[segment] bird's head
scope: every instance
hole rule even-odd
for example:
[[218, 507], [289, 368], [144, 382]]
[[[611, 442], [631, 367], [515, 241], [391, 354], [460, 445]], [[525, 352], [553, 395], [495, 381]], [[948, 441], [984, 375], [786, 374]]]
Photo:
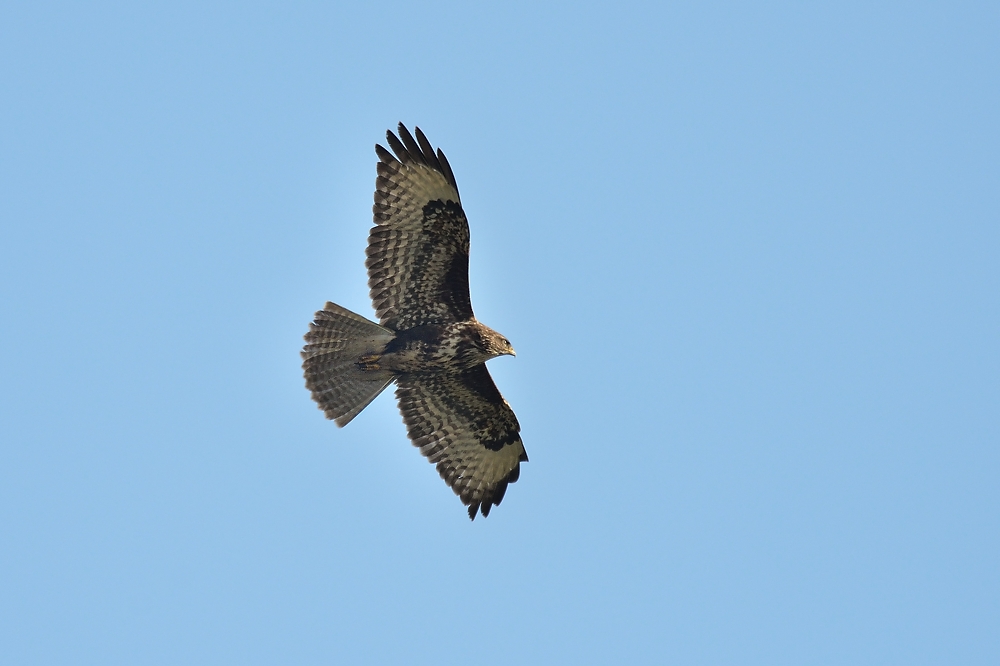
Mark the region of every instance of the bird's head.
[[508, 339], [499, 333], [482, 325], [482, 336], [484, 349], [491, 358], [503, 355], [507, 355], [516, 356], [516, 353]]

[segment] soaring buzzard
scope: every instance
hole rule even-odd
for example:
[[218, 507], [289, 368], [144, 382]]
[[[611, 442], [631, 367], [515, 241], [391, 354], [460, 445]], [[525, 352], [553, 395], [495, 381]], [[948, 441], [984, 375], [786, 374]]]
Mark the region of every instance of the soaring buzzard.
[[502, 500], [509, 484], [518, 480], [521, 462], [528, 460], [520, 437], [518, 421], [491, 378], [484, 362], [500, 355], [516, 355], [507, 338], [477, 321], [471, 307], [468, 278], [469, 230], [452, 170], [441, 149], [435, 151], [418, 127], [415, 139], [401, 123], [398, 138], [390, 131], [385, 135], [393, 153], [376, 144], [378, 158], [373, 227], [369, 236], [366, 261], [371, 296], [380, 325], [330, 302], [314, 316], [302, 354], [306, 385], [325, 415], [341, 427], [352, 421], [389, 383], [396, 382], [396, 397], [409, 437], [468, 508], [470, 520], [480, 511], [484, 517]]

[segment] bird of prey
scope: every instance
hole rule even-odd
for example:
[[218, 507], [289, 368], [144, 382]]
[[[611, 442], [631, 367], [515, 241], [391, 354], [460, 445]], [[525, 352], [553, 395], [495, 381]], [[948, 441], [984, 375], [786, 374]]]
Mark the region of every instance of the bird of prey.
[[392, 152], [377, 144], [374, 148], [379, 159], [374, 197], [374, 226], [369, 233], [366, 263], [370, 293], [379, 324], [328, 301], [311, 323], [302, 354], [306, 385], [321, 410], [340, 427], [346, 425], [392, 382], [408, 436], [468, 508], [470, 520], [479, 512], [485, 517], [503, 498], [509, 483], [518, 481], [521, 462], [528, 461], [513, 411], [498, 390], [484, 363], [492, 357], [516, 354], [507, 338], [476, 320], [470, 301], [468, 268], [470, 233], [453, 172], [442, 150], [435, 150], [418, 127], [414, 137], [401, 122], [397, 136], [390, 131], [385, 135]]

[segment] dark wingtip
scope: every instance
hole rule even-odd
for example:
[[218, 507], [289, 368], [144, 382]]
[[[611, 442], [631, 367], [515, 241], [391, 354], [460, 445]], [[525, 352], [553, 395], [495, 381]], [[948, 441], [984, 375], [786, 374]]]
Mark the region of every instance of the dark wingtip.
[[417, 142], [419, 149], [423, 156], [426, 163], [433, 168], [445, 175], [444, 169], [437, 157], [434, 150], [429, 141], [419, 127], [415, 127], [415, 133]]
[[468, 507], [468, 512], [470, 521], [474, 521], [476, 515], [479, 508], [479, 504], [473, 504]]
[[398, 163], [398, 161], [394, 155], [388, 150], [379, 144], [375, 144], [375, 151], [381, 162], [388, 164]]
[[398, 137], [413, 161], [426, 164], [430, 166], [424, 156], [417, 142], [403, 124], [399, 122], [398, 133]]
[[450, 184], [455, 188], [456, 192], [458, 191], [457, 183], [449, 162], [442, 150], [438, 147], [437, 152], [437, 157], [443, 173]]
[[389, 146], [399, 162], [406, 164], [413, 160], [402, 141], [390, 130], [386, 132], [386, 139]]
[[425, 135], [419, 127], [414, 127], [415, 138], [403, 123], [399, 121], [396, 134], [387, 129], [386, 136], [391, 152], [376, 143], [376, 152], [381, 161], [387, 163], [399, 162], [403, 164], [408, 164], [412, 162], [421, 163], [434, 169], [443, 175], [448, 183], [458, 192], [458, 186], [450, 164], [440, 148], [435, 150]]

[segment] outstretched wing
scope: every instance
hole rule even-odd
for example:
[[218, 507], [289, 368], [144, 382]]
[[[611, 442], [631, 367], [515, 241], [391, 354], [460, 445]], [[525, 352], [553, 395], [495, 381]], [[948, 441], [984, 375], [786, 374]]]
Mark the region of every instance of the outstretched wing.
[[387, 140], [395, 156], [380, 145], [375, 145], [379, 160], [373, 211], [375, 225], [370, 232], [366, 264], [369, 275], [370, 296], [382, 325], [398, 330], [424, 324], [464, 321], [473, 317], [468, 285], [469, 228], [459, 197], [456, 181], [443, 152], [439, 149], [436, 153], [420, 129], [416, 128], [416, 140], [400, 122], [398, 139], [391, 131], [387, 133]]
[[518, 481], [520, 462], [528, 460], [519, 433], [520, 428], [514, 413], [499, 392], [484, 364], [462, 373], [408, 374], [397, 377], [396, 397], [409, 437], [429, 461], [436, 464], [439, 474], [469, 508], [470, 518], [474, 519], [478, 510], [485, 518], [493, 505], [499, 505], [509, 484]]

